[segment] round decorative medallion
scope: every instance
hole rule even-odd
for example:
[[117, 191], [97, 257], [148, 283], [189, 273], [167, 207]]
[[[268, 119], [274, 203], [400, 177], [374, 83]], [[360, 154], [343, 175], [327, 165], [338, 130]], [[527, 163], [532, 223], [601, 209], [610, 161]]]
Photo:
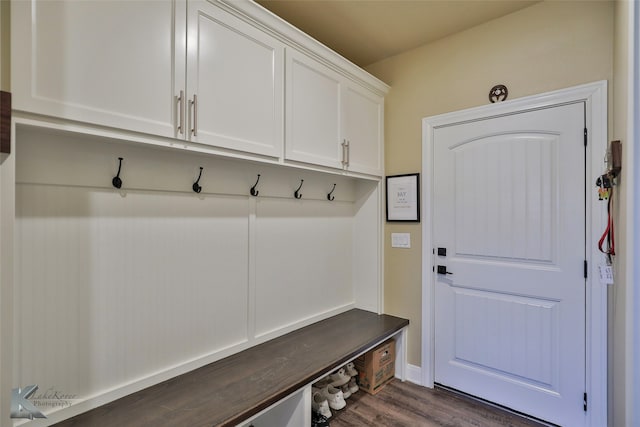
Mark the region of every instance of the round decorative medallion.
[[508, 90], [506, 86], [504, 85], [494, 85], [496, 86], [492, 87], [489, 93], [489, 100], [493, 103], [497, 102], [501, 102], [507, 99], [508, 94]]

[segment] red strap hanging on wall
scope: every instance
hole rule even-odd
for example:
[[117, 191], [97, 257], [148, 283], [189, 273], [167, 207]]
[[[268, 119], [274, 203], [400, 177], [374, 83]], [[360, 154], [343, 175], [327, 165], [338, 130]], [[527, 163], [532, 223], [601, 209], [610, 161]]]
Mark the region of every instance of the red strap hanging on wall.
[[[601, 252], [611, 256], [615, 256], [615, 245], [614, 224], [612, 212], [612, 202], [614, 190], [609, 193], [608, 206], [607, 204], [608, 219], [607, 226], [605, 230], [598, 243], [598, 247]], [[605, 238], [607, 241], [607, 248], [603, 249]]]

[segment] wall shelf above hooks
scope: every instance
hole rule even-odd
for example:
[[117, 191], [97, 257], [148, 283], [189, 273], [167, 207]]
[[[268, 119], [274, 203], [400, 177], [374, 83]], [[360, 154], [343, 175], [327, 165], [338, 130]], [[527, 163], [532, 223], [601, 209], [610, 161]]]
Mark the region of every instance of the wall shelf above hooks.
[[297, 199], [301, 199], [302, 197], [302, 193], [300, 193], [300, 191], [302, 187], [304, 181], [305, 180], [301, 179], [299, 187], [295, 190], [294, 194], [294, 198]]
[[122, 180], [120, 176], [122, 165], [123, 157], [118, 157], [119, 162], [118, 171], [116, 176], [112, 179], [112, 184], [114, 188], [120, 189], [122, 186]]

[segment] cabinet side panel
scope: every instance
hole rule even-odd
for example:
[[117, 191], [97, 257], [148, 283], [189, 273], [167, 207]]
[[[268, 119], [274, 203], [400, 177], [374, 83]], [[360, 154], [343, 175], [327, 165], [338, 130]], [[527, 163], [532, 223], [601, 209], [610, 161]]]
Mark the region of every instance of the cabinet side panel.
[[382, 263], [381, 244], [381, 183], [375, 182], [363, 182], [358, 185], [360, 197], [356, 204], [356, 211], [354, 215], [353, 250], [353, 280], [355, 303], [356, 307], [378, 313], [382, 311], [382, 298], [381, 267]]
[[[14, 254], [13, 247], [14, 243], [15, 197], [15, 154], [0, 154], [0, 388], [0, 413], [7, 414], [10, 410], [12, 382], [13, 348], [13, 317], [14, 307], [13, 302], [14, 276]], [[6, 427], [14, 425], [9, 418], [3, 416], [0, 420], [0, 427]], [[15, 145], [15, 132], [12, 132], [13, 136], [11, 143]]]

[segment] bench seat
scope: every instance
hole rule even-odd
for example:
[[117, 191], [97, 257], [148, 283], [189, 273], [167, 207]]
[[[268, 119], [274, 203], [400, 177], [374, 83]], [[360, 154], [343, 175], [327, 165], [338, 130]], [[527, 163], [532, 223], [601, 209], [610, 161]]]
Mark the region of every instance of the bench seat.
[[239, 424], [346, 363], [385, 339], [397, 333], [409, 324], [408, 320], [388, 315], [381, 315], [358, 309], [353, 309], [346, 312], [315, 323], [127, 396], [58, 423], [57, 427], [122, 427], [153, 426], [177, 427], [192, 426], [235, 426]]

